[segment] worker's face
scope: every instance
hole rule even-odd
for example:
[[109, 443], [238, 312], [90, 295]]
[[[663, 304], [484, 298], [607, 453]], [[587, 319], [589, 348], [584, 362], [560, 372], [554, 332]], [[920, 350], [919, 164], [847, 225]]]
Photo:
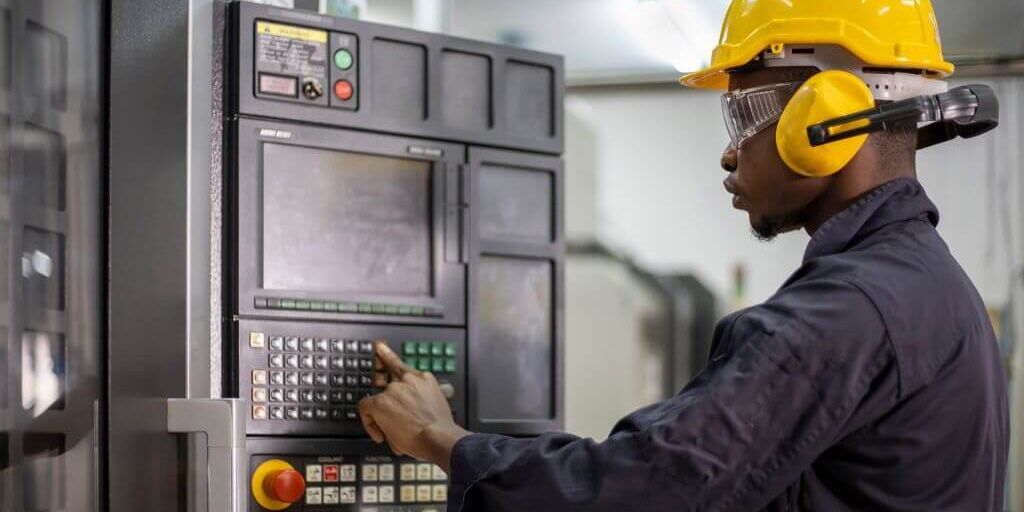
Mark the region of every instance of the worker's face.
[[[828, 178], [806, 178], [791, 171], [781, 159], [776, 146], [776, 123], [743, 142], [741, 148], [727, 147], [722, 157], [721, 166], [730, 174], [725, 180], [725, 187], [733, 196], [733, 207], [747, 212], [753, 232], [760, 239], [769, 240], [782, 233], [802, 228], [810, 205], [823, 193], [828, 183]], [[792, 81], [792, 72], [788, 73], [779, 67], [746, 72], [733, 73], [730, 78], [730, 90], [744, 89]]]

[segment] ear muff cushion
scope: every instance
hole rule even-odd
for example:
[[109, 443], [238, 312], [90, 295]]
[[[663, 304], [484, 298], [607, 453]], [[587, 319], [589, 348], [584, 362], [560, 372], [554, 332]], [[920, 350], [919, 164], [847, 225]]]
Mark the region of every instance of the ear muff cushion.
[[846, 166], [861, 149], [868, 138], [867, 134], [846, 139], [816, 147], [811, 147], [807, 132], [809, 126], [874, 107], [874, 100], [869, 88], [859, 77], [846, 71], [830, 70], [815, 75], [804, 83], [790, 100], [780, 118], [776, 133], [776, 144], [781, 157], [788, 167], [798, 174], [808, 177], [822, 177], [832, 175]]

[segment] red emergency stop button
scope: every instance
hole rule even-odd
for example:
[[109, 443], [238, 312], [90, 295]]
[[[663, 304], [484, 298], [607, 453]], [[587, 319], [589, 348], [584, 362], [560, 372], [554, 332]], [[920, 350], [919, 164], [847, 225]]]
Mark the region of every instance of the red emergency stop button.
[[275, 511], [283, 510], [302, 500], [305, 494], [306, 486], [303, 475], [287, 462], [279, 459], [270, 459], [259, 465], [253, 473], [251, 484], [251, 491], [258, 504], [265, 509]]
[[342, 101], [348, 101], [354, 96], [354, 88], [351, 82], [344, 80], [338, 80], [334, 85], [334, 93], [337, 98]]
[[303, 476], [298, 472], [293, 469], [284, 469], [271, 472], [264, 480], [264, 489], [268, 496], [281, 502], [290, 503], [294, 503], [300, 500], [304, 496], [305, 490], [305, 482]]

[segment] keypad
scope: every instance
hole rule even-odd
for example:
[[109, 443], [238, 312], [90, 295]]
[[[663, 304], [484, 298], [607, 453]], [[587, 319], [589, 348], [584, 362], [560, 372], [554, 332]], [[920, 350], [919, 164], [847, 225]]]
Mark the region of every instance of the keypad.
[[437, 466], [430, 464], [400, 463], [395, 459], [388, 458], [389, 462], [382, 462], [380, 457], [367, 457], [357, 463], [347, 464], [320, 463], [330, 457], [323, 457], [318, 460], [310, 458], [304, 467], [307, 487], [305, 505], [365, 504], [399, 504], [408, 506], [446, 503], [448, 487], [446, 474]]
[[[265, 337], [266, 368], [252, 369], [253, 402], [260, 405], [252, 410], [254, 419], [280, 420], [357, 422], [359, 418], [356, 406], [359, 400], [375, 392], [375, 384], [387, 385], [387, 375], [375, 371], [374, 341], [362, 340], [315, 338], [272, 334]], [[339, 492], [339, 501], [344, 496]]]
[[454, 343], [446, 342], [416, 341], [407, 341], [402, 344], [402, 353], [404, 362], [409, 366], [422, 371], [428, 371], [438, 375], [455, 374], [457, 370], [456, 348]]

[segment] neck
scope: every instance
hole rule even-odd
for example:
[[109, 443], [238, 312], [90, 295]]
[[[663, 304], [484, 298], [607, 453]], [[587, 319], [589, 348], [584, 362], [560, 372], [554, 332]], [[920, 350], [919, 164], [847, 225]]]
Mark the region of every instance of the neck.
[[[913, 160], [899, 164], [892, 162], [882, 162], [875, 152], [862, 151], [845, 168], [835, 175], [828, 178], [832, 182], [825, 190], [808, 208], [803, 228], [812, 237], [822, 225], [835, 215], [849, 207], [867, 193], [888, 182], [901, 177], [916, 177], [916, 171]], [[899, 168], [891, 168], [895, 164]]]

